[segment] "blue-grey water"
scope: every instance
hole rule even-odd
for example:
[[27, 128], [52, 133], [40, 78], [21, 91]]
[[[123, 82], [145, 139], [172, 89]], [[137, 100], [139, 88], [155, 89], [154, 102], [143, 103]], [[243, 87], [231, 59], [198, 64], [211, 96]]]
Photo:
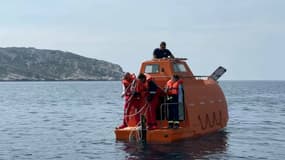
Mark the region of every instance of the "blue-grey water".
[[224, 91], [228, 103], [230, 119], [225, 131], [199, 138], [177, 142], [172, 144], [140, 146], [132, 143], [116, 142], [113, 129], [122, 122], [123, 101], [120, 97], [121, 89], [120, 82], [0, 82], [0, 159], [38, 160], [57, 159], [69, 160], [100, 159], [128, 159], [132, 160], [141, 159], [255, 159], [285, 159], [285, 81], [224, 81], [219, 83]]

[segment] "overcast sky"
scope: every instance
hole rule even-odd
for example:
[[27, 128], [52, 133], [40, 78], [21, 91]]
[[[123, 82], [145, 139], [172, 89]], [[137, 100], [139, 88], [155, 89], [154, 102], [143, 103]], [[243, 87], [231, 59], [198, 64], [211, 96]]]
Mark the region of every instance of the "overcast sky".
[[137, 73], [141, 62], [152, 58], [153, 49], [159, 46], [160, 41], [166, 41], [168, 47], [176, 57], [183, 57], [188, 58], [188, 62], [194, 74], [199, 75], [210, 75], [220, 64], [229, 70], [222, 79], [231, 80], [285, 80], [284, 64], [285, 58], [285, 0], [175, 0], [146, 0], [142, 1], [130, 0], [48, 0], [44, 1], [38, 0], [10, 0], [1, 2], [0, 9], [0, 47], [33, 47], [43, 49], [55, 49], [73, 52], [84, 56], [112, 62], [121, 65], [124, 70]]

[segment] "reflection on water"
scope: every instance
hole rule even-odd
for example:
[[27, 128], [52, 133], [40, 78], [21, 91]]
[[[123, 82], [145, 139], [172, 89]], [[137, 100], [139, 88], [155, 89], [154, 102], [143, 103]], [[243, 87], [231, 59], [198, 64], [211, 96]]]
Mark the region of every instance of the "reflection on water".
[[142, 145], [134, 144], [123, 142], [117, 142], [120, 149], [127, 153], [126, 159], [134, 160], [139, 159], [199, 159], [204, 158], [217, 159], [221, 159], [221, 154], [227, 151], [227, 131], [220, 131], [220, 132], [212, 134], [211, 135], [193, 139], [184, 140], [170, 144], [152, 144]]

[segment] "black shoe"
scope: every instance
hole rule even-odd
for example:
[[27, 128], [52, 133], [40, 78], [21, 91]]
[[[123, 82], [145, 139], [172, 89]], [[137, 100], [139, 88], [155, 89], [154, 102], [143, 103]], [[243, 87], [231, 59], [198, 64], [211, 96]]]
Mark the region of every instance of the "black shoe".
[[175, 123], [173, 128], [178, 129], [179, 127], [179, 123]]
[[173, 123], [168, 123], [168, 128], [173, 128], [173, 126], [174, 128]]

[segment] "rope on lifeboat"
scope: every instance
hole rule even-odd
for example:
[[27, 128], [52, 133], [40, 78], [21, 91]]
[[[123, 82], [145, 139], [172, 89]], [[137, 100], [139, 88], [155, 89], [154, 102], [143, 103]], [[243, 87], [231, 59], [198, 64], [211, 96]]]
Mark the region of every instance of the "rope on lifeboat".
[[[130, 142], [134, 142], [134, 141], [138, 143], [143, 142], [144, 142], [143, 137], [142, 133], [141, 135], [139, 131], [142, 130], [141, 121], [141, 119], [133, 129], [132, 128], [129, 134], [129, 140]], [[143, 114], [145, 117], [148, 107], [149, 109], [149, 105], [150, 104], [146, 103], [145, 104], [139, 111], [134, 114], [130, 115], [127, 116], [130, 117], [131, 117], [136, 115], [143, 111], [145, 108], [145, 112]]]
[[[133, 129], [132, 128], [129, 134], [129, 141], [132, 142], [135, 140], [137, 143], [142, 142], [144, 143], [145, 141], [145, 139], [143, 139], [143, 135], [139, 133], [140, 129], [141, 131], [142, 129], [141, 118], [140, 120]], [[124, 116], [128, 117], [132, 117], [137, 115], [144, 111], [144, 113], [142, 115], [146, 116], [146, 113], [149, 107], [149, 105], [146, 100], [145, 103], [143, 106], [144, 107], [140, 107], [141, 109], [135, 113], [130, 115], [126, 115], [126, 112], [127, 114], [130, 107], [130, 102], [134, 96], [135, 95], [131, 95], [128, 99], [126, 103], [128, 103], [128, 105], [125, 111], [124, 112]], [[136, 85], [136, 81], [133, 80], [132, 83], [126, 88], [129, 89], [134, 90], [134, 88]], [[135, 136], [134, 134], [135, 132]]]
[[[139, 131], [140, 127], [140, 122], [134, 127], [136, 128], [131, 129], [131, 132], [129, 134], [129, 140], [130, 142], [134, 142], [134, 141], [138, 143], [141, 139], [141, 137], [138, 131]], [[135, 136], [134, 134], [135, 132]]]
[[145, 115], [146, 115], [146, 112], [149, 107], [150, 106], [146, 103], [140, 110], [135, 113], [130, 115], [126, 115], [126, 117], [132, 117], [137, 115], [143, 111], [145, 109], [146, 109], [144, 113], [142, 114]]

